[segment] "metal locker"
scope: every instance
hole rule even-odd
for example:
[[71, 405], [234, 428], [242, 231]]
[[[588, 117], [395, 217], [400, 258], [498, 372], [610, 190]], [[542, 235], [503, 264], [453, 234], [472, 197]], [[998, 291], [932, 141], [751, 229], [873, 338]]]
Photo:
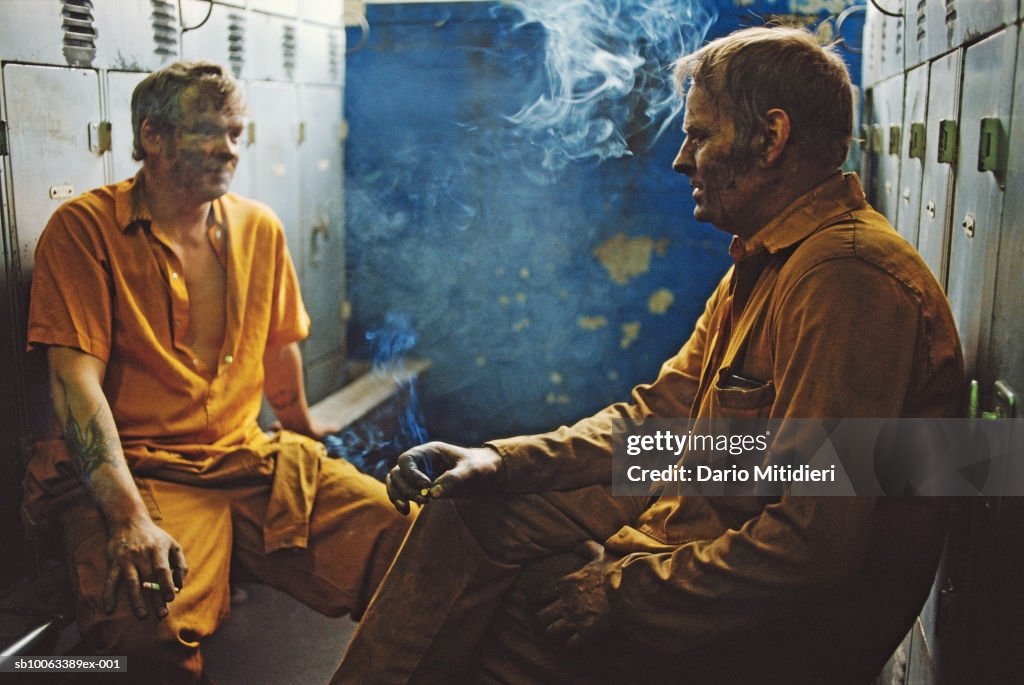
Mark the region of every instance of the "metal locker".
[[343, 85], [345, 40], [344, 32], [339, 28], [304, 22], [299, 22], [298, 27], [298, 45], [302, 47], [297, 54], [297, 66], [295, 72], [300, 82]]
[[292, 18], [298, 17], [298, 11], [299, 0], [249, 0], [249, 9], [262, 12], [276, 14]]
[[943, 0], [945, 7], [944, 17], [945, 29], [944, 33], [950, 46], [954, 46], [966, 43], [1013, 23], [1016, 19], [1018, 0]]
[[898, 231], [913, 245], [917, 246], [923, 170], [927, 148], [926, 127], [926, 110], [928, 95], [928, 65], [922, 65], [906, 73], [905, 83], [904, 112], [901, 135], [901, 158], [899, 182], [899, 209], [896, 226]]
[[917, 242], [918, 250], [939, 282], [945, 287], [948, 279], [948, 264], [955, 154], [957, 149], [960, 94], [960, 77], [962, 69], [963, 51], [958, 50], [930, 63], [925, 138], [926, 145], [923, 172]]
[[259, 46], [259, 50], [254, 50], [250, 62], [249, 77], [255, 80], [268, 81], [292, 81], [297, 80], [296, 66], [299, 52], [306, 50], [306, 46], [299, 44], [297, 21], [286, 18], [253, 12], [248, 12], [248, 20], [251, 46]]
[[300, 128], [298, 115], [296, 86], [284, 83], [254, 82], [247, 89], [249, 107], [254, 124], [255, 142], [249, 150], [252, 158], [250, 167], [252, 196], [270, 206], [281, 219], [287, 235], [288, 247], [301, 279], [303, 275], [304, 241], [299, 209], [299, 146]]
[[91, 66], [96, 54], [96, 38], [95, 17], [90, 3], [79, 0], [64, 0], [41, 3], [36, 0], [4, 0], [0, 5], [0, 43], [4, 60], [45, 63], [54, 65]]
[[303, 85], [300, 89], [300, 103], [305, 135], [300, 147], [301, 169], [301, 205], [303, 234], [305, 238], [305, 259], [302, 283], [305, 303], [313, 322], [311, 334], [304, 347], [304, 355], [311, 362], [325, 356], [343, 351], [344, 331], [342, 308], [345, 297], [345, 246], [343, 230], [344, 209], [343, 198], [343, 162], [340, 124], [342, 117], [342, 90], [335, 86]]
[[177, 0], [91, 0], [96, 22], [96, 59], [92, 66], [99, 69], [110, 69], [126, 71], [152, 71], [178, 58], [180, 51], [179, 20]]
[[893, 225], [897, 225], [900, 206], [899, 200], [901, 151], [903, 136], [902, 124], [903, 118], [904, 76], [901, 74], [876, 84], [867, 95], [867, 111], [865, 121], [867, 126], [870, 169], [868, 180], [868, 189], [869, 200], [876, 209], [886, 216]]
[[[1017, 394], [1024, 391], [1024, 301], [1024, 191], [1024, 134], [1020, 131], [1024, 124], [1024, 32], [1022, 32], [1018, 49], [1013, 108], [1013, 121], [1014, 131], [1008, 152], [1007, 187], [1014, 190], [1006, 194], [998, 256], [995, 301], [988, 359], [990, 377], [1005, 384], [1006, 389]], [[988, 406], [999, 409], [992, 388], [986, 386], [985, 391], [989, 396]], [[1021, 399], [1017, 397], [1016, 417], [1024, 418], [1024, 409], [1020, 405]], [[1005, 406], [1010, 398], [999, 398]], [[1008, 407], [1002, 407], [1003, 414], [1009, 413]]]
[[1006, 171], [1006, 150], [1009, 140], [1009, 122], [1012, 93], [1009, 88], [992, 88], [993, 84], [1009, 84], [1013, 82], [1018, 28], [1014, 25], [966, 49], [964, 64], [959, 149], [957, 158], [948, 286], [950, 304], [957, 322], [965, 355], [965, 365], [969, 379], [985, 369], [982, 357], [986, 352], [982, 343], [987, 338], [990, 327]]
[[107, 73], [107, 117], [111, 125], [111, 173], [110, 182], [117, 182], [135, 175], [141, 165], [132, 158], [133, 144], [133, 134], [131, 120], [131, 98], [133, 90], [140, 81], [148, 75], [144, 72], [120, 72], [112, 71]]
[[182, 58], [187, 59], [205, 59], [228, 66], [236, 77], [242, 79], [249, 78], [248, 63], [251, 57], [248, 30], [248, 14], [240, 8], [196, 0], [180, 0], [182, 19]]
[[14, 233], [17, 237], [22, 281], [27, 286], [31, 271], [36, 243], [51, 214], [65, 200], [105, 183], [103, 154], [109, 142], [109, 130], [101, 120], [99, 74], [92, 70], [7, 64], [3, 68], [4, 87], [13, 192]]
[[889, 16], [884, 14], [873, 4], [867, 4], [863, 42], [863, 84], [866, 89], [880, 81], [903, 72], [904, 66], [904, 37], [903, 0], [881, 0], [882, 6], [893, 5], [885, 9], [902, 16]]

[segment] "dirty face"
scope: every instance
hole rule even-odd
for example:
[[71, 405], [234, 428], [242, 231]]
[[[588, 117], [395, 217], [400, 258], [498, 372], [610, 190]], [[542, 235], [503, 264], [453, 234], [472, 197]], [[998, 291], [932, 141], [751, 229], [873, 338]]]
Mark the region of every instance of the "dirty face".
[[691, 87], [686, 100], [683, 130], [685, 139], [673, 164], [674, 170], [689, 177], [695, 203], [694, 216], [698, 221], [710, 223], [720, 229], [742, 237], [750, 237], [759, 227], [756, 218], [763, 178], [751, 150], [735, 150], [736, 132], [733, 118], [700, 87]]
[[163, 157], [170, 180], [194, 201], [203, 202], [215, 199], [228, 191], [239, 160], [239, 142], [246, 122], [241, 114], [230, 111], [218, 110], [195, 102], [198, 106], [187, 108], [180, 126], [167, 136]]

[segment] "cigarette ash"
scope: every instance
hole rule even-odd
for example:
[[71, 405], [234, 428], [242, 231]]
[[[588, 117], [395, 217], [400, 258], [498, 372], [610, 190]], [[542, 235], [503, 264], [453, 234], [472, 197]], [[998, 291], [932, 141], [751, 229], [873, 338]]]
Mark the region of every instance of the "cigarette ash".
[[382, 328], [365, 333], [373, 362], [373, 373], [390, 378], [398, 388], [394, 400], [354, 425], [332, 435], [326, 436], [323, 441], [329, 456], [344, 459], [364, 473], [383, 479], [403, 451], [428, 440], [428, 435], [418, 401], [415, 375], [406, 372], [405, 359], [416, 343], [417, 337], [407, 315], [389, 313]]

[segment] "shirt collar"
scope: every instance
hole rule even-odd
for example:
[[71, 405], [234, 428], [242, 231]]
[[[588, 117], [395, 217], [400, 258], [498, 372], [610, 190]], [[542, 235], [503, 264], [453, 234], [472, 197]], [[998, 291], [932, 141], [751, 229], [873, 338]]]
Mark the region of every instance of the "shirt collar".
[[115, 218], [118, 226], [122, 231], [126, 231], [130, 228], [141, 223], [152, 223], [152, 217], [146, 204], [142, 199], [141, 193], [144, 181], [141, 169], [133, 178], [117, 183], [114, 187]]
[[746, 241], [734, 235], [729, 251], [735, 261], [743, 260], [762, 249], [773, 254], [786, 249], [805, 239], [823, 225], [828, 218], [839, 216], [859, 208], [865, 204], [865, 195], [857, 174], [853, 172], [848, 173], [836, 172], [817, 186], [795, 200], [778, 215]]

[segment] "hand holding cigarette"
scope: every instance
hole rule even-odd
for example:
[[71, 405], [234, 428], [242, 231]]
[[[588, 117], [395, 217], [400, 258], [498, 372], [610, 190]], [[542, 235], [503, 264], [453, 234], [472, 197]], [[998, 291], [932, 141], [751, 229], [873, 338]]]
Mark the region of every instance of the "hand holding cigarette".
[[[432, 442], [409, 449], [399, 457], [396, 465], [387, 476], [386, 481], [389, 498], [400, 513], [408, 514], [410, 509], [409, 502], [414, 501], [422, 505], [432, 499], [471, 496], [500, 487], [504, 472], [504, 464], [499, 453], [488, 447], [466, 448], [439, 442]], [[439, 474], [432, 480], [426, 473]]]

